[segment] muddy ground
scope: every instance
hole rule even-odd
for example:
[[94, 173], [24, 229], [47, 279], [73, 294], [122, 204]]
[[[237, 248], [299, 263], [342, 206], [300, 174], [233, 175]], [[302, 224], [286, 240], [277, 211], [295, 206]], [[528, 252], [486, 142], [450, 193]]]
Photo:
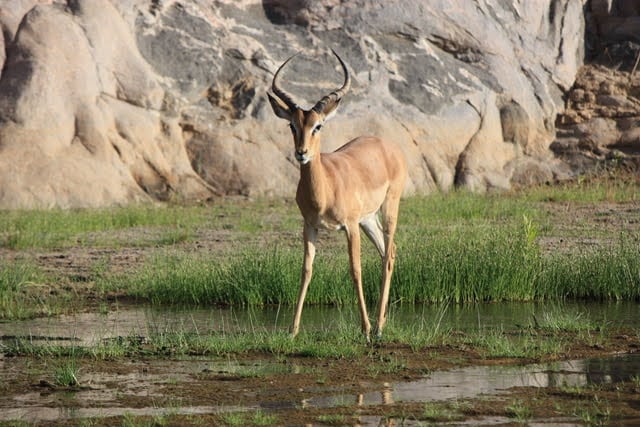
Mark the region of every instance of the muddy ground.
[[[436, 422], [467, 423], [474, 425], [516, 424], [530, 420], [588, 424], [636, 425], [640, 420], [640, 375], [620, 381], [575, 387], [559, 384], [543, 387], [519, 387], [491, 394], [432, 403], [393, 400], [392, 385], [427, 378], [435, 372], [469, 366], [516, 365], [563, 360], [577, 360], [637, 353], [640, 348], [640, 324], [634, 329], [611, 328], [597, 341], [568, 332], [564, 338], [569, 344], [564, 354], [553, 354], [532, 359], [487, 357], [481, 350], [465, 342], [463, 331], [451, 331], [461, 336], [455, 343], [417, 349], [394, 343], [362, 344], [366, 349], [361, 356], [323, 359], [303, 355], [243, 354], [222, 358], [196, 354], [191, 358], [140, 356], [100, 360], [83, 358], [79, 362], [81, 379], [78, 385], [64, 387], [54, 384], [53, 371], [61, 362], [58, 358], [15, 356], [8, 352], [0, 353], [0, 421], [0, 425], [233, 425], [419, 425]], [[640, 202], [580, 204], [547, 200], [538, 207], [547, 213], [553, 228], [539, 240], [544, 250], [551, 251], [607, 243], [608, 236], [640, 231]], [[3, 249], [0, 254], [4, 259], [30, 258], [48, 272], [62, 278], [87, 302], [85, 310], [96, 310], [100, 303], [92, 286], [91, 276], [96, 264], [108, 258], [110, 270], [125, 271], [135, 269], [155, 248], [126, 246], [117, 248], [71, 248], [59, 250], [15, 251]], [[195, 239], [183, 244], [194, 250], [222, 250], [236, 244], [233, 231], [201, 232]], [[331, 396], [347, 396], [335, 404], [308, 404]], [[367, 403], [364, 398], [372, 393], [381, 397]], [[298, 239], [298, 233], [291, 232], [285, 238]], [[598, 229], [597, 235], [582, 233]], [[518, 334], [517, 328], [504, 333]], [[128, 302], [118, 299], [119, 306]]]
[[[99, 416], [101, 407], [107, 415], [113, 409], [132, 414], [145, 414], [152, 420], [153, 408], [165, 408], [170, 416], [154, 425], [232, 425], [227, 414], [236, 411], [248, 411], [239, 425], [261, 424], [250, 421], [256, 412], [273, 415], [273, 425], [417, 425], [421, 422], [464, 421], [473, 425], [489, 425], [498, 419], [501, 425], [533, 420], [573, 420], [578, 423], [597, 424], [634, 424], [640, 420], [639, 385], [637, 381], [619, 382], [580, 387], [559, 386], [545, 387], [519, 387], [473, 398], [452, 399], [442, 402], [394, 402], [390, 384], [409, 382], [427, 377], [434, 371], [471, 365], [522, 364], [534, 361], [518, 359], [486, 359], [471, 348], [425, 348], [417, 351], [386, 344], [383, 348], [371, 348], [366, 356], [345, 360], [329, 360], [292, 356], [269, 360], [269, 356], [261, 354], [243, 356], [233, 365], [250, 368], [256, 364], [275, 363], [280, 365], [281, 373], [238, 374], [223, 368], [212, 369], [206, 366], [219, 364], [221, 360], [196, 358], [189, 363], [183, 360], [139, 358], [113, 361], [82, 361], [82, 377], [89, 378], [98, 371], [105, 381], [86, 381], [75, 387], [54, 386], [48, 377], [51, 367], [49, 361], [7, 357], [2, 360], [4, 381], [0, 406], [8, 411], [17, 404], [26, 409], [26, 416], [48, 417], [50, 412], [41, 412], [41, 405], [50, 408], [74, 408], [60, 414], [83, 416], [82, 408], [90, 408], [96, 417], [91, 425], [121, 425], [122, 417]], [[562, 358], [599, 357], [616, 353], [638, 351], [640, 341], [637, 336], [619, 335], [610, 339], [605, 346], [594, 348], [582, 344], [574, 346]], [[79, 425], [78, 419], [38, 420], [37, 425]], [[338, 395], [342, 400], [329, 405], [307, 403]], [[222, 413], [181, 414], [179, 408], [191, 408], [192, 412], [222, 410]], [[372, 394], [381, 396], [367, 403], [363, 397]], [[379, 369], [375, 366], [387, 366], [390, 360], [396, 365], [391, 369]], [[588, 421], [579, 414], [582, 409], [590, 412]], [[516, 413], [518, 405], [527, 413]], [[430, 404], [437, 409], [427, 413]]]

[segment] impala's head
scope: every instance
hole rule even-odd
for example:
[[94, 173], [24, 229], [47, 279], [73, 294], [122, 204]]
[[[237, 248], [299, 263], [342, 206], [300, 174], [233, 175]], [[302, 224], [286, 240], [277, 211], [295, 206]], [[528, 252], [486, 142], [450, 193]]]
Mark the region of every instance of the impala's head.
[[279, 85], [279, 74], [285, 66], [295, 55], [286, 60], [275, 73], [272, 85], [273, 95], [268, 92], [268, 97], [275, 114], [279, 117], [288, 121], [292, 132], [295, 146], [295, 157], [303, 165], [309, 162], [320, 151], [320, 131], [323, 125], [335, 112], [342, 98], [349, 89], [351, 80], [346, 65], [334, 50], [333, 53], [341, 64], [345, 78], [342, 87], [325, 96], [309, 110], [304, 110], [295, 103], [290, 95], [285, 92]]

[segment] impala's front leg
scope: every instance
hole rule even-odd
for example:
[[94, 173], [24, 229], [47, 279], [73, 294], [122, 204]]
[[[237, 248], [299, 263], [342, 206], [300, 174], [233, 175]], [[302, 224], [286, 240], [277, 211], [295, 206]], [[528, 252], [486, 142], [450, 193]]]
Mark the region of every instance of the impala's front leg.
[[317, 229], [314, 227], [309, 225], [305, 222], [303, 233], [304, 245], [304, 258], [301, 275], [300, 287], [294, 319], [290, 331], [294, 337], [298, 334], [303, 307], [304, 302], [309, 284], [312, 276], [313, 263], [315, 255], [315, 245], [317, 234]]
[[360, 247], [361, 245], [359, 227], [357, 223], [346, 226], [346, 232], [348, 243], [350, 266], [351, 274], [357, 295], [361, 318], [362, 331], [368, 341], [369, 338], [371, 327], [367, 311], [362, 282], [361, 273]]

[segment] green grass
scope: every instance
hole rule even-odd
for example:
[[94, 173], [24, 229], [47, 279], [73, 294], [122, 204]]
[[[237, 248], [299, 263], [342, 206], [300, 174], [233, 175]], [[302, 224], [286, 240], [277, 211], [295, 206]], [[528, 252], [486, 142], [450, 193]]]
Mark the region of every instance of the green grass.
[[[128, 245], [132, 243], [128, 236], [112, 237], [109, 232], [128, 229], [151, 228], [160, 231], [158, 237], [137, 241], [139, 245], [161, 243], [169, 244], [190, 239], [196, 228], [200, 227], [254, 234], [266, 231], [281, 231], [301, 228], [301, 222], [294, 204], [275, 199], [260, 199], [253, 201], [222, 199], [214, 204], [184, 206], [174, 205], [133, 205], [125, 207], [61, 210], [63, 209], [0, 211], [0, 247], [15, 249], [102, 245]], [[617, 178], [583, 179], [553, 186], [540, 186], [508, 194], [475, 195], [462, 190], [446, 194], [438, 193], [427, 196], [410, 197], [402, 200], [400, 228], [419, 231], [447, 228], [451, 223], [471, 225], [488, 224], [521, 218], [525, 215], [539, 219], [544, 217], [536, 203], [542, 201], [588, 203], [609, 202], [622, 203], [640, 200], [640, 192], [637, 177], [623, 176]]]
[[[450, 302], [457, 303], [578, 299], [593, 300], [636, 300], [640, 298], [640, 243], [625, 240], [616, 245], [582, 253], [543, 255], [537, 243], [529, 221], [516, 226], [465, 228], [452, 228], [445, 233], [433, 234], [427, 239], [417, 236], [403, 239], [399, 246], [390, 299], [405, 304]], [[158, 304], [193, 305], [228, 304], [240, 306], [293, 305], [298, 292], [301, 257], [299, 248], [275, 247], [268, 250], [248, 249], [225, 261], [205, 254], [161, 253], [131, 275], [105, 277], [101, 286], [106, 289], [120, 288], [132, 296]], [[356, 303], [349, 275], [347, 255], [339, 251], [317, 256], [312, 283], [306, 300], [308, 304], [342, 305]], [[363, 259], [363, 275], [366, 296], [370, 305], [377, 301], [381, 267], [379, 257], [369, 252]]]
[[471, 409], [469, 403], [462, 403], [457, 401], [447, 402], [437, 402], [428, 402], [424, 403], [422, 413], [419, 418], [421, 420], [427, 421], [431, 423], [450, 423], [453, 421], [463, 421], [465, 417], [463, 411]]
[[[190, 229], [204, 221], [202, 209], [192, 207], [141, 205], [133, 205], [128, 207], [116, 208], [60, 210], [20, 210], [0, 212], [0, 247], [15, 249], [38, 248], [56, 248], [74, 246], [131, 244], [130, 237], [125, 235], [118, 238], [101, 233], [145, 227], [162, 227], [162, 233], [156, 238], [162, 241], [167, 240], [171, 242], [184, 239], [185, 235], [189, 235]], [[154, 238], [149, 241], [140, 241], [139, 244], [155, 243]]]
[[[143, 341], [136, 335], [104, 340], [90, 346], [65, 346], [31, 341], [27, 338], [3, 341], [2, 348], [5, 355], [61, 359], [61, 363], [56, 366], [56, 383], [69, 386], [77, 383], [80, 363], [83, 358], [102, 360], [116, 360], [128, 357], [180, 357], [211, 356], [227, 358], [222, 370], [232, 376], [245, 377], [258, 377], [282, 371], [287, 365], [245, 365], [235, 362], [233, 355], [266, 354], [284, 358], [291, 356], [325, 359], [355, 359], [368, 356], [368, 370], [371, 377], [404, 371], [408, 361], [391, 355], [381, 356], [374, 346], [363, 345], [366, 341], [355, 326], [357, 313], [343, 316], [336, 316], [326, 326], [304, 329], [294, 340], [284, 328], [274, 329], [270, 326], [248, 326], [232, 331], [193, 331], [180, 326], [170, 329], [149, 326], [149, 333]], [[477, 349], [479, 355], [485, 358], [503, 357], [536, 359], [562, 356], [573, 343], [590, 346], [593, 342], [592, 333], [601, 330], [599, 346], [606, 347], [609, 334], [585, 314], [579, 317], [586, 325], [593, 325], [594, 331], [575, 327], [572, 323], [565, 327], [557, 326], [565, 323], [562, 306], [543, 315], [545, 322], [554, 326], [507, 327], [479, 325], [477, 330], [452, 332], [436, 323], [442, 316], [436, 314], [434, 319], [425, 318], [423, 326], [410, 322], [396, 322], [392, 317], [381, 342], [406, 347], [418, 353], [430, 348], [445, 346]]]
[[527, 404], [527, 403], [521, 400], [513, 400], [510, 404], [505, 407], [506, 414], [509, 418], [513, 418], [519, 423], [526, 424], [532, 417], [533, 413], [531, 409]]
[[611, 416], [611, 408], [608, 402], [601, 399], [596, 395], [592, 401], [586, 404], [581, 404], [575, 408], [573, 415], [577, 417], [586, 425], [592, 426], [597, 425], [609, 425]]
[[[231, 332], [195, 332], [186, 330], [180, 327], [170, 330], [152, 330], [143, 342], [139, 336], [125, 336], [110, 340], [104, 340], [92, 346], [75, 347], [30, 341], [28, 337], [6, 340], [0, 344], [0, 348], [6, 355], [19, 355], [42, 358], [65, 358], [71, 360], [86, 357], [101, 360], [115, 360], [123, 357], [144, 356], [193, 356], [197, 355], [216, 356], [226, 356], [232, 354], [260, 353], [276, 355], [292, 355], [316, 358], [351, 358], [363, 355], [368, 349], [362, 345], [365, 341], [358, 329], [353, 327], [353, 319], [347, 318], [336, 321], [331, 327], [317, 330], [303, 331], [293, 340], [288, 332], [282, 329], [275, 331], [271, 328], [255, 328], [238, 330]], [[259, 375], [264, 370], [258, 368], [239, 371], [237, 375]], [[69, 367], [72, 363], [64, 363], [62, 367]]]
[[33, 263], [25, 261], [0, 262], [0, 319], [17, 319], [29, 317], [34, 315], [41, 314], [40, 299], [39, 295], [44, 294], [49, 290], [48, 286], [42, 285], [43, 274]]
[[565, 306], [561, 304], [555, 305], [551, 304], [546, 306], [542, 313], [533, 315], [532, 323], [532, 327], [538, 329], [545, 331], [559, 332], [563, 331], [568, 332], [594, 331], [604, 329], [607, 325], [603, 323], [599, 324], [589, 318], [587, 312], [574, 309], [569, 309]]
[[256, 201], [232, 200], [222, 200], [214, 204], [181, 206], [177, 205], [157, 205], [145, 204], [99, 209], [4, 210], [0, 211], [0, 248], [20, 250], [32, 248], [64, 248], [74, 246], [86, 247], [93, 246], [145, 246], [168, 245], [191, 240], [198, 229], [221, 230], [243, 234], [254, 234], [266, 231], [290, 229], [294, 226], [299, 227], [297, 212], [289, 205], [276, 200], [261, 199]]
[[54, 375], [54, 384], [63, 387], [75, 387], [79, 385], [78, 375], [79, 373], [79, 368], [77, 360], [74, 358], [70, 358], [55, 368]]
[[532, 201], [544, 201], [590, 203], [608, 202], [619, 203], [631, 202], [640, 200], [639, 178], [633, 173], [623, 174], [614, 172], [595, 177], [580, 177], [575, 180], [569, 181], [555, 185], [542, 185], [529, 188], [523, 191], [520, 196], [523, 200]]
[[640, 251], [640, 244], [631, 236], [626, 237], [621, 236], [620, 241], [612, 246], [590, 250], [583, 250], [579, 253], [549, 255], [546, 260], [541, 284], [550, 296], [554, 295], [558, 298], [566, 298], [592, 300], [638, 300], [640, 296], [640, 259], [638, 255]]
[[275, 415], [268, 414], [260, 410], [252, 412], [232, 412], [224, 413], [218, 416], [221, 425], [232, 427], [237, 426], [268, 426], [278, 424], [278, 417]]
[[[397, 239], [398, 253], [390, 299], [397, 304], [490, 302], [494, 301], [640, 300], [640, 236], [621, 225], [616, 234], [595, 224], [570, 224], [569, 229], [559, 229], [540, 201], [555, 200], [572, 204], [601, 202], [626, 203], [638, 201], [638, 180], [625, 176], [621, 179], [584, 180], [564, 185], [537, 187], [514, 193], [478, 195], [462, 191], [403, 199]], [[151, 255], [140, 260], [133, 270], [113, 270], [108, 256], [92, 267], [88, 280], [102, 296], [107, 293], [160, 305], [204, 306], [217, 304], [238, 306], [293, 305], [297, 297], [302, 256], [300, 233], [301, 220], [294, 203], [280, 200], [222, 200], [216, 204], [192, 206], [140, 206], [87, 210], [6, 211], [0, 215], [0, 246], [16, 251], [72, 247], [144, 247]], [[0, 259], [0, 317], [8, 319], [60, 312], [60, 300], [73, 297], [73, 277], [49, 277], [39, 272], [27, 255], [25, 263]], [[354, 305], [355, 297], [348, 270], [347, 246], [341, 233], [322, 233], [307, 304]], [[372, 244], [363, 244], [363, 276], [369, 305], [377, 301], [381, 266]], [[562, 233], [605, 236], [598, 245], [586, 248], [583, 244], [561, 251], [544, 250], [540, 240]], [[212, 231], [228, 237], [229, 243], [194, 250], [191, 244]]]
[[166, 418], [161, 416], [157, 417], [140, 416], [136, 416], [129, 413], [125, 413], [122, 418], [121, 425], [123, 427], [156, 427], [166, 425], [168, 422]]
[[466, 338], [468, 343], [478, 348], [481, 355], [486, 358], [524, 358], [535, 359], [547, 356], [552, 356], [556, 357], [562, 355], [566, 350], [567, 343], [565, 335], [557, 333], [550, 335], [539, 334], [534, 331], [517, 332], [496, 328], [482, 329]]

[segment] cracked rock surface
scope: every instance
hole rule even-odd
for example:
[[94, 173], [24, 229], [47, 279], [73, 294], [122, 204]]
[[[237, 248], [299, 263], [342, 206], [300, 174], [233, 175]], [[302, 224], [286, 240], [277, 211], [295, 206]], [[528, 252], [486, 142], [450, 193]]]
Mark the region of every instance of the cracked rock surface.
[[[323, 149], [333, 150], [357, 135], [372, 134], [395, 141], [405, 151], [411, 171], [406, 193], [448, 190], [458, 185], [476, 191], [509, 187], [514, 182], [548, 181], [568, 173], [549, 148], [556, 135], [556, 116], [565, 110], [565, 93], [572, 87], [583, 57], [585, 26], [583, 1], [563, 0], [508, 2], [497, 0], [348, 0], [181, 0], [0, 0], [0, 23], [4, 48], [0, 55], [0, 208], [109, 206], [147, 200], [204, 199], [217, 194], [294, 195], [298, 175], [289, 129], [271, 111], [265, 97], [276, 67], [293, 53], [302, 52], [284, 73], [283, 84], [306, 109], [342, 82], [340, 69], [329, 49], [334, 48], [347, 61], [354, 81], [335, 118], [323, 130]], [[623, 102], [612, 93], [603, 103]]]

